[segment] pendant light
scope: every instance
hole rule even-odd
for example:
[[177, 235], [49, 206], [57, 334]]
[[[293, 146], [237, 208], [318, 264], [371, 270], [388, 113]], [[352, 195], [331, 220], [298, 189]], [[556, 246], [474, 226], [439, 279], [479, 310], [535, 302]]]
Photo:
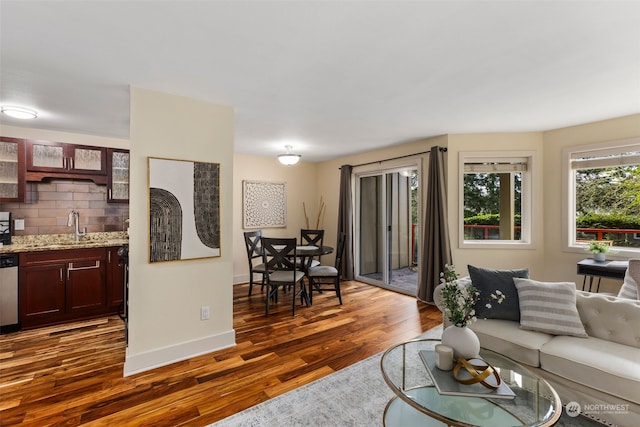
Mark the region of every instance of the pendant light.
[[297, 164], [301, 157], [301, 155], [292, 153], [292, 148], [294, 148], [290, 145], [285, 145], [286, 152], [287, 153], [278, 155], [278, 159], [280, 163], [287, 166]]

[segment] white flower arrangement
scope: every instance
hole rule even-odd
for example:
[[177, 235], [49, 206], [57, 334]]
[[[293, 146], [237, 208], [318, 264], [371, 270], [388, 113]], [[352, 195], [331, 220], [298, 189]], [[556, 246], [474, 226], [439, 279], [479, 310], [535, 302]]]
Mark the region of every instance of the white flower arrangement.
[[[466, 286], [460, 286], [457, 282], [458, 276], [453, 265], [446, 264], [444, 272], [440, 272], [440, 281], [442, 284], [442, 296], [444, 303], [444, 314], [451, 323], [459, 327], [465, 327], [476, 321], [477, 319], [474, 307], [479, 298], [480, 294], [477, 288], [472, 285]], [[500, 304], [506, 299], [506, 295], [499, 290], [491, 294], [491, 299]], [[492, 308], [492, 303], [487, 303], [486, 308]]]

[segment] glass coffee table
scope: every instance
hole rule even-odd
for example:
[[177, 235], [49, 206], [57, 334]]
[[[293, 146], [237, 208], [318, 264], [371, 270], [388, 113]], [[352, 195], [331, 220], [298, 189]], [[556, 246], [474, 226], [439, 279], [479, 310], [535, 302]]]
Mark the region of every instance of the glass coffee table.
[[507, 384], [517, 396], [512, 399], [441, 395], [434, 385], [430, 375], [419, 355], [419, 350], [434, 350], [435, 345], [441, 342], [437, 339], [416, 339], [395, 346], [387, 350], [381, 358], [381, 368], [384, 379], [396, 395], [387, 405], [384, 412], [383, 421], [384, 426], [485, 426], [489, 427], [514, 426], [552, 426], [560, 417], [562, 410], [561, 402], [555, 390], [544, 380], [525, 367], [512, 360], [491, 351], [482, 349], [479, 356], [497, 369], [503, 382]]

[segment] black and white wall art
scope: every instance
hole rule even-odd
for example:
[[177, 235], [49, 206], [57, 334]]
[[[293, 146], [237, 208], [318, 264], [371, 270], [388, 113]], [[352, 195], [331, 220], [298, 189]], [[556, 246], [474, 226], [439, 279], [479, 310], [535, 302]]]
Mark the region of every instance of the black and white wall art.
[[271, 228], [286, 227], [286, 184], [283, 182], [246, 181], [243, 181], [243, 228], [247, 229], [264, 228]]
[[220, 164], [156, 158], [148, 157], [149, 188], [150, 250], [149, 259], [151, 263], [158, 262], [214, 257], [220, 256], [220, 192], [219, 178]]

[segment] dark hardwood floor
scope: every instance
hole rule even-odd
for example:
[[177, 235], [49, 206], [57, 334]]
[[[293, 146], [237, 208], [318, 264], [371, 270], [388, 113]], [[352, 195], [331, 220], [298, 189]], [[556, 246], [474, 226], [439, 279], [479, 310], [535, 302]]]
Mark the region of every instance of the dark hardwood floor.
[[289, 295], [282, 297], [270, 316], [264, 316], [264, 303], [259, 286], [252, 297], [247, 297], [248, 285], [234, 286], [234, 327], [236, 331], [236, 346], [128, 377], [122, 378], [125, 351], [123, 323], [117, 316], [9, 334], [0, 336], [0, 426], [203, 426], [336, 371], [384, 350], [392, 345], [409, 339], [441, 323], [441, 315], [435, 307], [418, 302], [414, 298], [354, 281], [343, 283], [343, 305], [339, 306], [335, 294], [314, 295], [313, 307], [299, 307], [292, 318]]

